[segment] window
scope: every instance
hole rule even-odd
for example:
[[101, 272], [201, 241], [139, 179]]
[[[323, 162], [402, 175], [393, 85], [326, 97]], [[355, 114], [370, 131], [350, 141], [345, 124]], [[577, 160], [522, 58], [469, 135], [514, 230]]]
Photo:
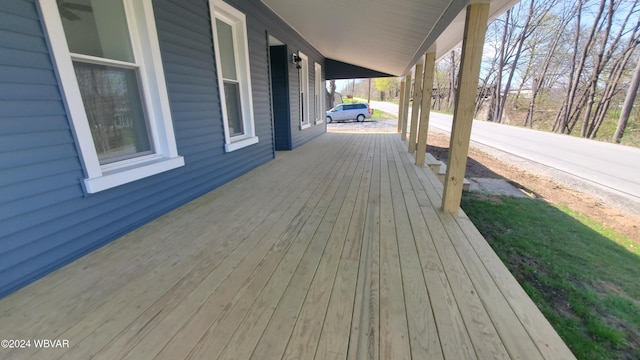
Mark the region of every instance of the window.
[[63, 93], [81, 154], [87, 177], [83, 182], [87, 193], [94, 193], [179, 167], [184, 165], [184, 159], [178, 156], [156, 31], [151, 0], [124, 0], [118, 1], [76, 0], [72, 3], [66, 1], [38, 0], [40, 6]]
[[255, 130], [252, 103], [249, 62], [249, 57], [245, 15], [229, 5], [220, 0], [214, 0], [211, 8], [212, 28], [214, 39], [214, 45], [225, 136], [225, 151], [230, 152], [257, 143], [259, 138], [255, 134]]
[[307, 56], [302, 53], [297, 53], [301, 60], [300, 62], [299, 75], [300, 101], [300, 128], [303, 129], [307, 128], [311, 126], [309, 119], [309, 73], [308, 60]]
[[326, 115], [326, 112], [324, 108], [324, 88], [322, 78], [322, 69], [321, 64], [315, 63], [315, 105], [315, 124], [321, 124]]

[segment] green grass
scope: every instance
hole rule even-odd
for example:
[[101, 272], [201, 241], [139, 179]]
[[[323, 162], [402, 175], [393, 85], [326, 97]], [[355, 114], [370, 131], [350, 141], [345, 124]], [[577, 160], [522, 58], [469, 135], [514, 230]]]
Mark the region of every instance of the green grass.
[[640, 359], [640, 250], [637, 243], [581, 214], [564, 207], [555, 207], [541, 200], [498, 197], [495, 202], [470, 195], [463, 197], [463, 208], [505, 264], [579, 359]]
[[398, 117], [397, 116], [387, 113], [378, 109], [374, 109], [371, 119], [395, 119]]
[[351, 98], [346, 98], [348, 97], [344, 96], [342, 98], [343, 103], [366, 103], [367, 101], [366, 99], [362, 98], [355, 97]]
[[[630, 116], [628, 125], [621, 140], [621, 144], [634, 147], [640, 147], [640, 118], [638, 115], [638, 110]], [[604, 121], [597, 135], [597, 140], [608, 142], [612, 142], [612, 138], [617, 126], [618, 119], [620, 115], [618, 109], [614, 109], [614, 111], [610, 111], [608, 118]]]

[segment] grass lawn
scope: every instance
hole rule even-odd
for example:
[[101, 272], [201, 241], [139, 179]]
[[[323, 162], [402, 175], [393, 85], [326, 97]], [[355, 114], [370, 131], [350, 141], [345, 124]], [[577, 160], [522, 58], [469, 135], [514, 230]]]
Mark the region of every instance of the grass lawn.
[[374, 108], [374, 111], [372, 115], [371, 119], [394, 119], [397, 117], [396, 116]]
[[635, 242], [578, 213], [566, 208], [554, 206], [542, 200], [501, 197], [490, 197], [468, 194], [463, 199], [462, 207], [502, 260], [579, 359], [640, 359], [640, 246]]

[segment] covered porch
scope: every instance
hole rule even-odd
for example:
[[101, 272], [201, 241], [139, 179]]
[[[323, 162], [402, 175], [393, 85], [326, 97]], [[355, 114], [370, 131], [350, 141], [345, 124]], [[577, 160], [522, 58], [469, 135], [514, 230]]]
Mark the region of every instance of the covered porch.
[[[428, 168], [418, 167], [398, 134], [326, 134], [291, 152], [278, 153], [276, 159], [130, 233], [5, 298], [0, 299], [0, 333], [3, 339], [31, 339], [30, 349], [0, 349], [0, 357], [14, 359], [394, 359], [571, 359], [573, 355], [462, 211], [451, 213], [441, 211], [442, 185]], [[68, 340], [68, 348], [35, 348], [35, 339]]]

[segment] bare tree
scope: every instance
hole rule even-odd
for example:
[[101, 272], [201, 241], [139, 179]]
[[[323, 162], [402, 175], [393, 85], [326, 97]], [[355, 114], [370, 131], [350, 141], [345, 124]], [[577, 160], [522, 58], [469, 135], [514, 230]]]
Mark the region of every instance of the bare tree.
[[329, 90], [327, 95], [328, 97], [327, 105], [328, 103], [330, 109], [334, 107], [335, 106], [334, 102], [336, 91], [336, 85], [335, 80], [330, 80], [329, 83]]
[[538, 96], [544, 87], [552, 61], [557, 55], [556, 50], [558, 47], [564, 34], [565, 30], [571, 19], [575, 16], [576, 8], [571, 7], [573, 10], [569, 12], [563, 12], [562, 17], [554, 18], [546, 28], [549, 30], [554, 29], [550, 41], [546, 46], [546, 51], [545, 56], [541, 63], [536, 66], [536, 73], [533, 77], [529, 104], [523, 126], [533, 127], [533, 117]]
[[[599, 41], [594, 53], [593, 58], [592, 73], [586, 89], [587, 98], [580, 136], [585, 137], [590, 137], [595, 127], [591, 124], [591, 117], [598, 90], [598, 84], [603, 72], [613, 55], [623, 34], [626, 30], [626, 25], [633, 11], [629, 11], [616, 37], [611, 41], [610, 36], [616, 11], [619, 7], [620, 2], [617, 3], [612, 0], [609, 0], [606, 13], [603, 21], [599, 27], [598, 32]], [[611, 88], [617, 87], [617, 80], [614, 85], [608, 81], [607, 86]], [[572, 119], [572, 128], [579, 119], [577, 116]], [[614, 80], [616, 76], [609, 76], [609, 80]], [[633, 46], [635, 40], [631, 40], [630, 45]], [[621, 64], [623, 69], [625, 64]], [[617, 76], [618, 81], [621, 77]]]
[[621, 50], [619, 55], [615, 57], [610, 71], [601, 94], [598, 100], [594, 113], [593, 119], [590, 121], [586, 117], [584, 124], [588, 125], [582, 136], [591, 138], [595, 138], [601, 126], [605, 120], [613, 97], [618, 93], [620, 82], [628, 66], [631, 57], [640, 42], [639, 38], [640, 20], [638, 20], [632, 34], [629, 37], [625, 47]]
[[459, 58], [455, 49], [450, 52], [450, 65], [449, 69], [450, 73], [449, 80], [449, 92], [447, 97], [448, 111], [454, 108], [456, 92], [457, 84], [457, 80], [456, 71], [459, 66]]
[[640, 83], [640, 61], [638, 59], [634, 75], [626, 95], [620, 117], [618, 121], [617, 127], [613, 137], [613, 142], [620, 143], [627, 126], [629, 117], [637, 94]]
[[[623, 95], [622, 90], [630, 80], [632, 71], [628, 66], [634, 61], [640, 41], [640, 0], [577, 0], [573, 1], [553, 0], [523, 0], [489, 25], [484, 62], [476, 100], [475, 114], [482, 117], [485, 111], [487, 120], [501, 122], [510, 108], [509, 122], [517, 121], [524, 126], [551, 130], [562, 133], [575, 134], [594, 139], [605, 122], [612, 121], [611, 110], [616, 101], [622, 102]], [[436, 77], [435, 84], [450, 94], [454, 87], [450, 77], [442, 82]], [[518, 106], [522, 101], [520, 94], [528, 97], [525, 110]], [[446, 75], [455, 74], [455, 69], [450, 66], [446, 68]], [[446, 60], [451, 65], [456, 56], [448, 56]], [[518, 92], [513, 97], [511, 90], [513, 83]], [[436, 95], [436, 107], [441, 102]], [[524, 92], [524, 88], [530, 86], [530, 91]], [[447, 102], [453, 100], [447, 94]]]
[[[606, 5], [606, 0], [600, 0], [600, 4], [596, 13], [593, 17], [593, 23], [584, 42], [582, 49], [580, 53], [580, 57], [576, 57], [578, 53], [579, 44], [581, 39], [581, 22], [583, 6], [588, 0], [579, 0], [577, 3], [577, 12], [574, 42], [574, 57], [573, 62], [576, 66], [570, 77], [570, 83], [567, 90], [566, 101], [564, 107], [559, 114], [555, 129], [561, 133], [570, 133], [569, 122], [571, 118], [582, 75], [591, 47]], [[582, 109], [582, 101], [578, 101], [578, 105], [575, 109]]]

